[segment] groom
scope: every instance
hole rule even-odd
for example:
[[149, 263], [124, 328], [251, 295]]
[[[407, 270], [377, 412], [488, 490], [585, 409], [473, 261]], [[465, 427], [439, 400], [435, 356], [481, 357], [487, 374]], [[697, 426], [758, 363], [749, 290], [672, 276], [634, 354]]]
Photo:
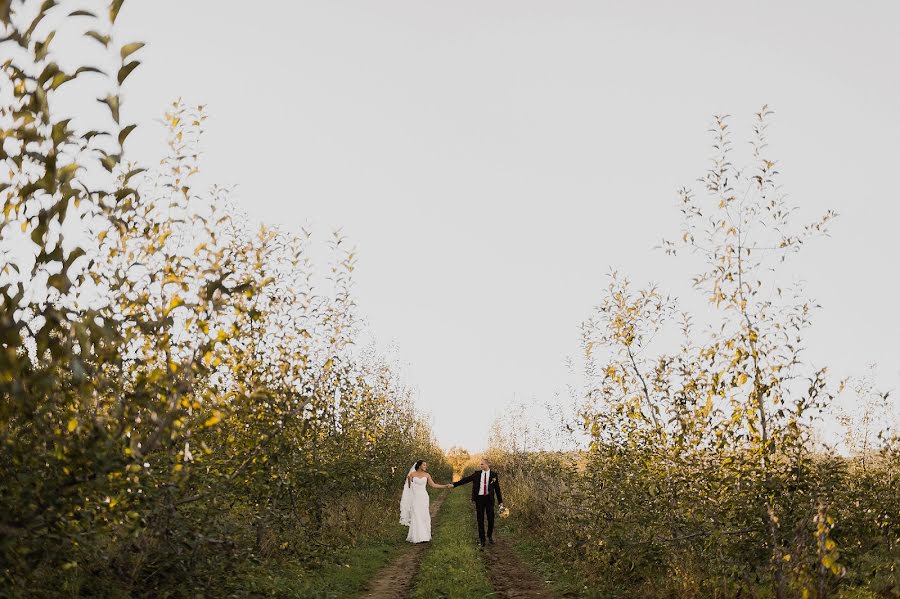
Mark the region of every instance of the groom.
[[482, 459], [480, 464], [481, 470], [450, 484], [454, 487], [472, 483], [472, 500], [475, 506], [480, 541], [480, 545], [483, 549], [486, 540], [484, 522], [487, 515], [487, 541], [493, 545], [492, 535], [494, 526], [494, 507], [495, 497], [501, 508], [503, 507], [502, 494], [497, 472], [490, 469], [490, 462], [486, 459]]

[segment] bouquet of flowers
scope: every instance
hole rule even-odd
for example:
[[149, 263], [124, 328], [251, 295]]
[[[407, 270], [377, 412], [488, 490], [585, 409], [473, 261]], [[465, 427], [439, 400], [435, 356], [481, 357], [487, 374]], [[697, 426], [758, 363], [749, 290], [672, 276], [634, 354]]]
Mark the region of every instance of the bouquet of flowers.
[[499, 513], [500, 517], [505, 519], [509, 517], [510, 513], [509, 509], [503, 505], [502, 504], [499, 508]]

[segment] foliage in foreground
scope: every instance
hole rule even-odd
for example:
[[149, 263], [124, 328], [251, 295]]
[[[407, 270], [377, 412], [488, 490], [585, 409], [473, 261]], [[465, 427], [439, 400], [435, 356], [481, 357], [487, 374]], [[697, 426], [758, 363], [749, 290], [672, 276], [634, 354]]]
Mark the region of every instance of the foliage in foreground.
[[[679, 241], [663, 244], [670, 255], [686, 249], [704, 263], [693, 284], [710, 302], [712, 316], [679, 312], [676, 303], [654, 287], [636, 290], [622, 277], [613, 273], [606, 295], [583, 327], [585, 391], [578, 422], [567, 422], [569, 429], [584, 431], [587, 448], [571, 455], [523, 451], [521, 421], [514, 418], [498, 424], [490, 452], [504, 472], [512, 511], [565, 560], [579, 565], [598, 593], [626, 597], [827, 597], [854, 588], [888, 597], [900, 594], [898, 539], [900, 445], [889, 430], [876, 437], [866, 425], [858, 456], [847, 460], [823, 449], [815, 442], [814, 427], [836, 391], [827, 384], [826, 372], [803, 361], [803, 334], [816, 307], [796, 288], [782, 288], [775, 273], [810, 237], [824, 233], [833, 213], [805, 227], [793, 227], [793, 210], [778, 185], [776, 165], [766, 157], [766, 128], [770, 112], [764, 108], [756, 117], [752, 167], [742, 169], [733, 165], [727, 119], [716, 118], [713, 128], [715, 157], [702, 182], [707, 196], [700, 200], [687, 188], [680, 193], [684, 227]], [[660, 339], [681, 338], [675, 349], [656, 349]]]
[[[10, 595], [183, 596], [224, 594], [240, 564], [289, 559], [307, 568], [330, 561], [390, 511], [409, 462], [427, 458], [437, 477], [449, 477], [449, 469], [392, 366], [373, 351], [355, 346], [362, 335], [354, 317], [352, 280], [355, 258], [336, 237], [327, 286], [318, 286], [306, 235], [265, 228], [253, 231], [227, 207], [225, 190], [198, 193], [193, 188], [203, 111], [175, 103], [166, 115], [170, 151], [157, 168], [128, 162], [124, 147], [135, 126], [124, 121], [121, 88], [139, 65], [140, 42], [117, 43], [113, 26], [123, 2], [115, 0], [108, 7], [97, 2], [76, 10], [58, 3], [0, 3], [3, 63], [0, 73], [0, 194], [3, 202], [0, 243], [0, 584]], [[76, 52], [52, 44], [83, 32], [103, 62], [112, 64], [112, 77], [88, 64], [71, 64]], [[61, 106], [77, 106], [99, 95], [106, 123], [61, 114]], [[60, 23], [59, 36], [47, 23]]]
[[[405, 541], [407, 530], [394, 519], [374, 518], [377, 528], [371, 531], [353, 547], [332, 554], [328, 563], [316, 569], [312, 569], [290, 558], [260, 562], [247, 561], [228, 579], [226, 591], [231, 596], [274, 597], [304, 599], [346, 598], [360, 595], [377, 573], [401, 552], [409, 548], [409, 544]], [[390, 502], [391, 511], [396, 505], [395, 494]]]

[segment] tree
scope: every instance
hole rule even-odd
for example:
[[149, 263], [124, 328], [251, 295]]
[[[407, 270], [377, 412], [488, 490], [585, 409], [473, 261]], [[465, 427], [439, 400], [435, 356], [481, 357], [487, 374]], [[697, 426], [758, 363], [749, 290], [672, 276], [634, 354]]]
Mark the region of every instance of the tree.
[[[735, 167], [727, 117], [716, 117], [712, 128], [714, 157], [699, 196], [684, 188], [679, 194], [684, 224], [678, 240], [662, 244], [668, 255], [696, 259], [700, 265], [693, 282], [711, 309], [687, 311], [657, 286], [635, 287], [625, 276], [614, 272], [600, 301], [582, 327], [585, 384], [579, 423], [565, 423], [569, 431], [580, 429], [588, 436], [585, 451], [567, 454], [524, 448], [527, 427], [516, 420], [498, 423], [491, 452], [500, 462], [516, 514], [567, 563], [574, 563], [598, 592], [634, 596], [829, 596], [838, 584], [862, 585], [877, 577], [879, 590], [892, 588], [894, 530], [881, 516], [894, 508], [891, 490], [896, 488], [894, 441], [883, 442], [883, 452], [859, 469], [854, 461], [826, 453], [815, 444], [814, 427], [840, 387], [827, 384], [825, 371], [806, 362], [802, 340], [817, 307], [798, 286], [783, 287], [779, 271], [814, 237], [824, 235], [835, 214], [829, 210], [808, 225], [795, 226], [796, 211], [779, 187], [776, 163], [767, 156], [766, 131], [771, 113], [765, 106], [756, 116], [750, 167]], [[554, 489], [552, 502], [543, 489]]]
[[456, 476], [461, 476], [465, 468], [472, 459], [470, 453], [464, 448], [453, 446], [447, 452], [447, 458]]
[[[404, 474], [395, 470], [415, 455], [428, 459], [437, 475], [450, 469], [394, 367], [376, 352], [356, 348], [360, 333], [352, 290], [355, 252], [336, 234], [325, 286], [309, 256], [310, 233], [249, 226], [228, 200], [227, 190], [194, 191], [205, 109], [174, 102], [165, 116], [170, 148], [157, 168], [129, 162], [124, 146], [135, 125], [124, 125], [121, 86], [137, 67], [141, 43], [114, 44], [114, 24], [123, 2], [114, 0], [100, 16], [86, 9], [69, 12], [52, 0], [38, 6], [0, 2], [4, 56], [0, 94], [0, 160], [11, 174], [0, 185], [3, 202], [0, 243], [5, 260], [0, 278], [0, 585], [12, 595], [158, 596], [180, 594], [231, 596], [246, 589], [237, 571], [279, 557], [315, 566], [356, 541], [358, 535], [386, 522]], [[114, 78], [87, 64], [65, 72], [58, 65], [49, 21], [77, 30], [119, 62]], [[95, 86], [72, 86], [73, 93], [99, 94], [111, 120], [106, 127], [60, 116], [59, 89], [90, 76]]]

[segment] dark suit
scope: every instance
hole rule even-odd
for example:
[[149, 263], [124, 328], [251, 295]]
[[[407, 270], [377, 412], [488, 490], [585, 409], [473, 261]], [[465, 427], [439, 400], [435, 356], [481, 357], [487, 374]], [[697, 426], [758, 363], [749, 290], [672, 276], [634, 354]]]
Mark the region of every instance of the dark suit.
[[481, 544], [484, 545], [486, 539], [484, 521], [487, 516], [487, 539], [492, 538], [494, 523], [494, 508], [495, 498], [498, 503], [502, 504], [502, 492], [500, 486], [498, 472], [490, 470], [487, 485], [487, 495], [480, 494], [483, 489], [482, 482], [482, 469], [453, 483], [454, 487], [472, 483], [472, 500], [475, 505], [479, 536]]

